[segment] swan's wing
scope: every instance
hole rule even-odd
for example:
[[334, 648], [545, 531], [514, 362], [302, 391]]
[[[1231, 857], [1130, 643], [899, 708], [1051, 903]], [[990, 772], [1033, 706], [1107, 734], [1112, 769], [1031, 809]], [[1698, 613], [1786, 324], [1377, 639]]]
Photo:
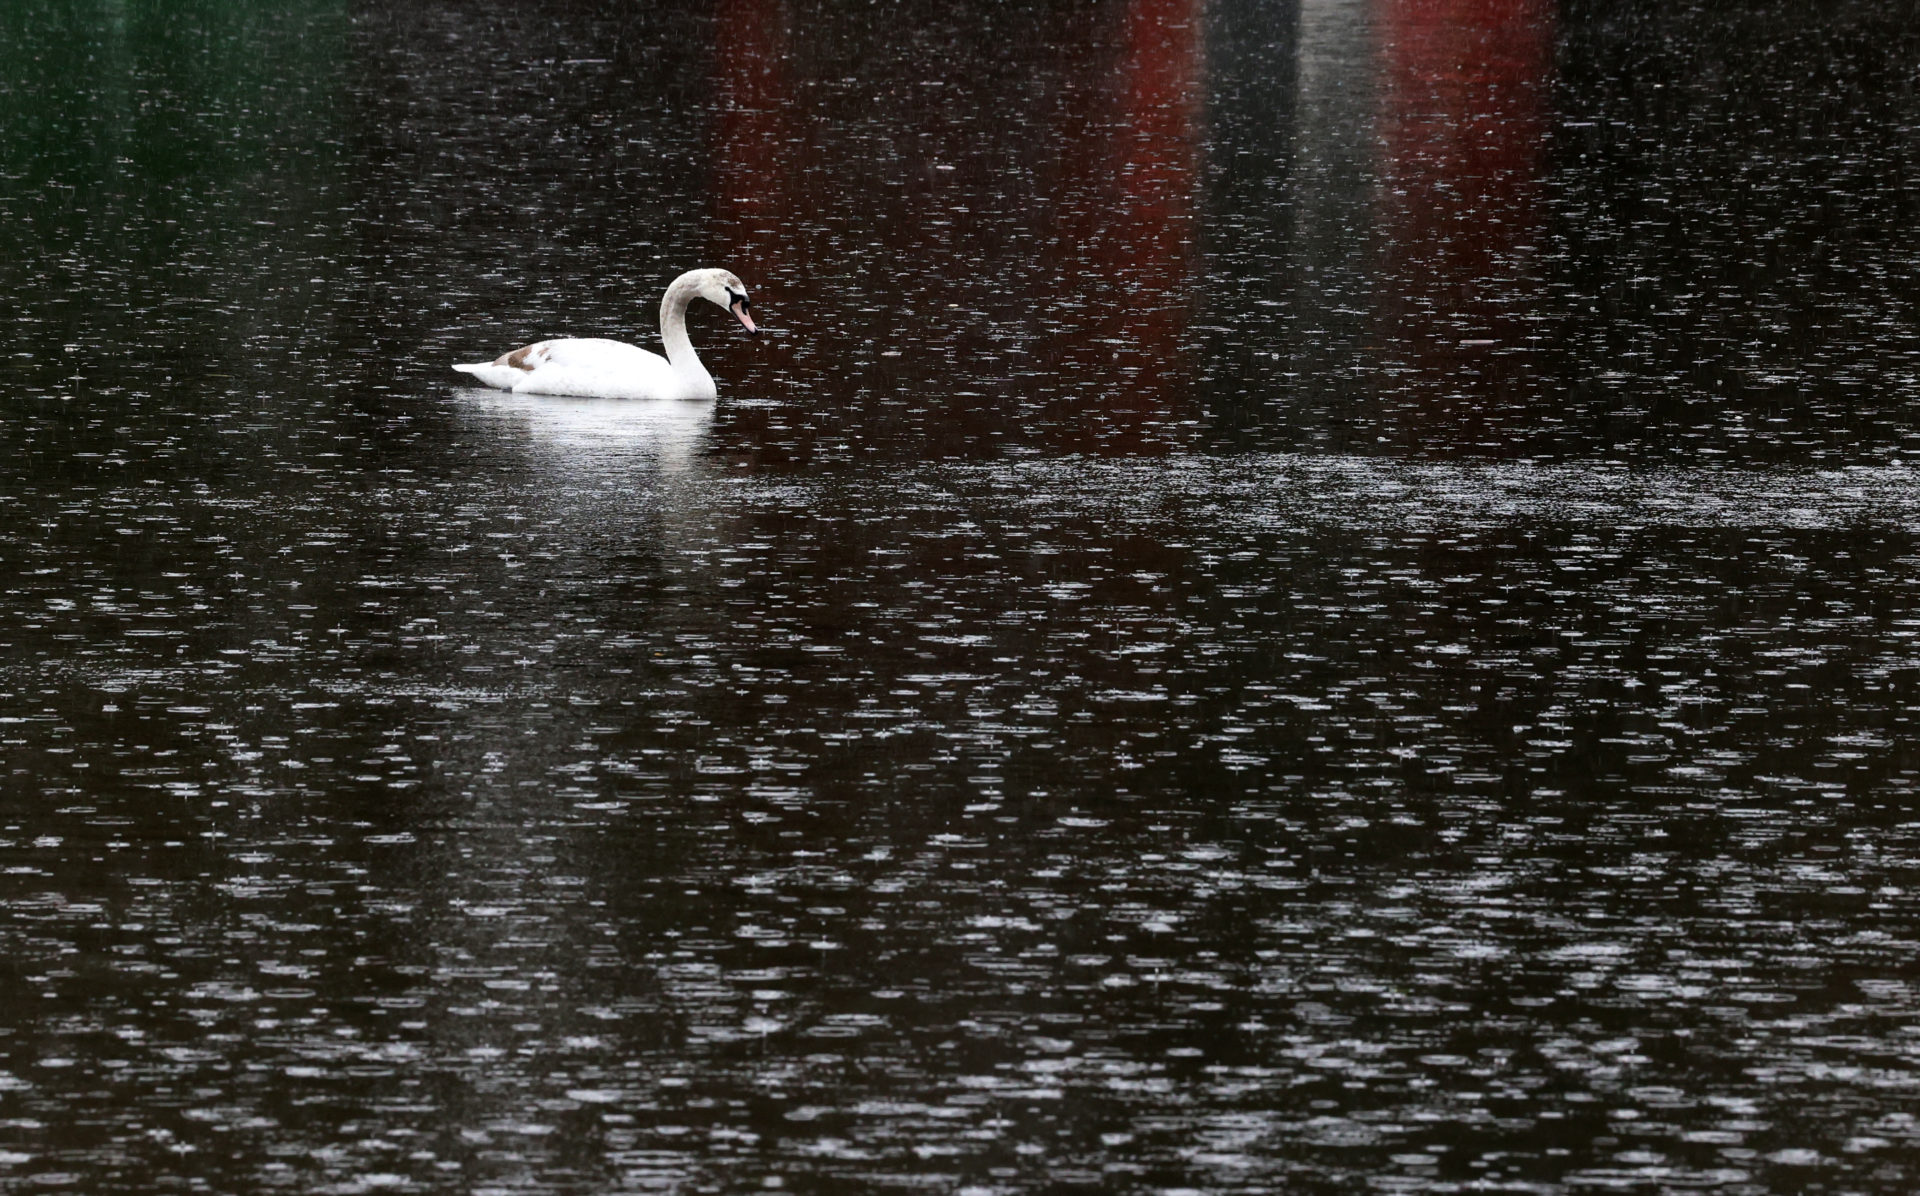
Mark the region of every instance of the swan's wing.
[[[666, 359], [657, 354], [627, 343], [601, 338], [576, 338], [545, 341], [515, 352], [528, 354], [528, 362], [536, 369], [546, 366], [575, 370], [605, 370], [610, 371], [664, 369], [670, 368]], [[506, 364], [520, 364], [510, 361]]]
[[540, 342], [508, 355], [503, 361], [525, 373], [511, 388], [518, 393], [614, 398], [674, 397], [684, 391], [684, 383], [664, 357], [622, 342], [586, 338]]

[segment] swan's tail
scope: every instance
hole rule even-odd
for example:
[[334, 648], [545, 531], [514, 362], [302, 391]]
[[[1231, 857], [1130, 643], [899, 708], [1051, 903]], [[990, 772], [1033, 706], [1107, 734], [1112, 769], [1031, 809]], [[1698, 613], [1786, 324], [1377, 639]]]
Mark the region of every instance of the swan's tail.
[[526, 372], [492, 362], [466, 364], [455, 364], [451, 367], [457, 371], [469, 374], [485, 385], [500, 389], [511, 390], [518, 381], [526, 377]]

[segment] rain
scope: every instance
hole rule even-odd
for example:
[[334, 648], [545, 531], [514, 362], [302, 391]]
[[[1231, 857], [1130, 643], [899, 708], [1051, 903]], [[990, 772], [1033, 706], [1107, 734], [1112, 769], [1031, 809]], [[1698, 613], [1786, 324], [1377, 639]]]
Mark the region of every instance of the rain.
[[[816, 0], [433, 2], [19, 0], [0, 9], [0, 308], [9, 331], [0, 430], [0, 1192], [841, 1193], [1907, 1193], [1920, 1186], [1920, 752], [1920, 29], [1905, 3], [1665, 5], [1638, 0]], [[737, 273], [762, 335], [697, 302], [686, 319], [716, 400], [599, 399], [485, 389], [450, 368], [558, 336], [657, 346], [666, 284], [698, 266]]]

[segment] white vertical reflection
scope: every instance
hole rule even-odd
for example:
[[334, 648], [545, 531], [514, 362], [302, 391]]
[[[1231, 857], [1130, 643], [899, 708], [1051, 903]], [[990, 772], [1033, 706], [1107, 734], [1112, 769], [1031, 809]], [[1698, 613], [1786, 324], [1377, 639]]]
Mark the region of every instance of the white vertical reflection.
[[1297, 182], [1292, 191], [1298, 203], [1295, 265], [1300, 281], [1299, 310], [1308, 340], [1330, 345], [1352, 343], [1350, 336], [1363, 336], [1369, 302], [1378, 102], [1378, 78], [1372, 5], [1366, 0], [1299, 0]]

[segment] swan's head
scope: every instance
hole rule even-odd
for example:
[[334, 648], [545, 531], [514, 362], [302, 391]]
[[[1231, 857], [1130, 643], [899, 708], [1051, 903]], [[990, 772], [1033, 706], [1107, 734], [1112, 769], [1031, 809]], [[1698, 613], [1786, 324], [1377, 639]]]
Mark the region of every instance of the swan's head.
[[750, 334], [757, 334], [758, 330], [750, 314], [750, 303], [745, 285], [734, 273], [723, 269], [710, 269], [701, 272], [698, 284], [698, 294], [709, 301], [726, 309], [734, 315]]

